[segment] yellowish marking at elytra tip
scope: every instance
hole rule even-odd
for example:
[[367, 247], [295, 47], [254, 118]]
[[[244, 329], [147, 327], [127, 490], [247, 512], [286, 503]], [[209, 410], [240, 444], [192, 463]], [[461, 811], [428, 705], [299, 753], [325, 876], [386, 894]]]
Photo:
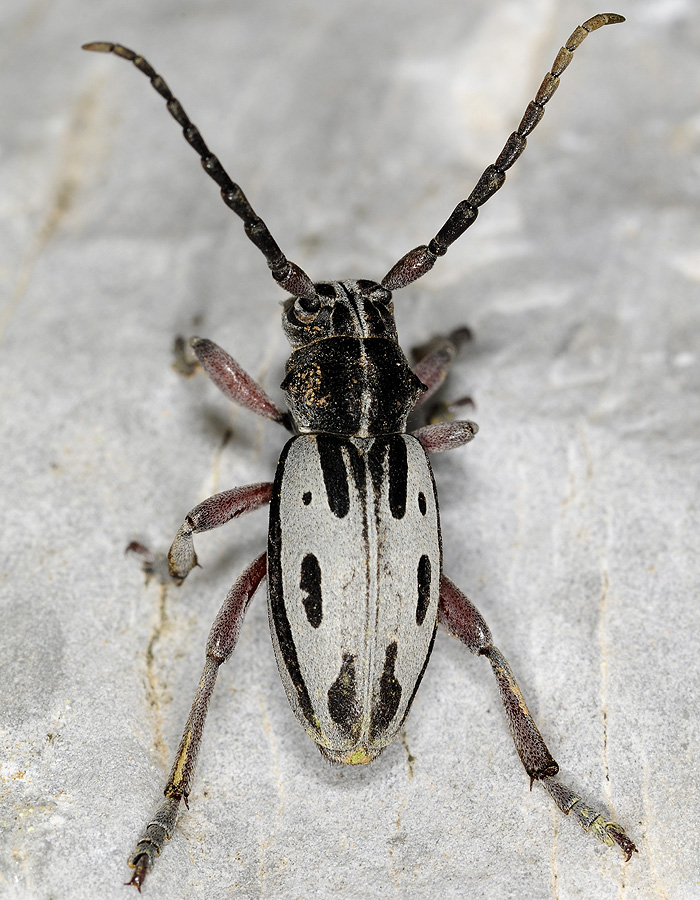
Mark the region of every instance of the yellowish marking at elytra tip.
[[367, 752], [365, 748], [359, 748], [346, 756], [343, 760], [343, 763], [351, 765], [365, 764], [370, 762], [372, 758]]
[[183, 772], [187, 758], [192, 735], [189, 729], [186, 733], [185, 740], [174, 770], [172, 781], [173, 785], [178, 785], [182, 782]]

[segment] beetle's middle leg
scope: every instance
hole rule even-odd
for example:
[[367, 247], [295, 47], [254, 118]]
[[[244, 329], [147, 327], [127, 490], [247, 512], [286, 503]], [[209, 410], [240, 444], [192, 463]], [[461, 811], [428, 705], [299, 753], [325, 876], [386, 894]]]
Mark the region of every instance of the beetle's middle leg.
[[[427, 346], [415, 348], [413, 352], [420, 359], [413, 367], [413, 371], [428, 388], [418, 399], [416, 403], [416, 408], [426, 403], [439, 389], [445, 380], [461, 346], [472, 337], [471, 332], [468, 328], [464, 327], [453, 330], [449, 335], [430, 342]], [[459, 401], [460, 404], [468, 401], [466, 397], [464, 401]]]
[[220, 665], [228, 660], [235, 647], [248, 606], [256, 590], [266, 574], [266, 553], [263, 553], [248, 566], [231, 588], [211, 628], [206, 647], [206, 661], [164, 793], [165, 798], [141, 835], [128, 861], [134, 872], [130, 882], [140, 890], [165, 842], [173, 833], [181, 800], [187, 805], [209, 703]]
[[[411, 432], [420, 442], [427, 453], [443, 452], [460, 446], [472, 440], [478, 431], [478, 426], [473, 422], [466, 420], [453, 421], [452, 416], [453, 409], [469, 404], [474, 405], [469, 397], [449, 404], [439, 404], [430, 411], [427, 416], [428, 424]], [[414, 410], [431, 398], [444, 382], [462, 344], [471, 339], [471, 332], [466, 326], [455, 330], [443, 338], [439, 338], [422, 348], [416, 348], [415, 353], [427, 351], [413, 368], [414, 373], [429, 388], [417, 400]]]
[[591, 832], [599, 840], [608, 845], [618, 843], [628, 861], [637, 847], [618, 824], [608, 820], [575, 792], [556, 778], [559, 767], [549, 751], [527, 707], [523, 696], [506, 659], [493, 644], [490, 631], [482, 616], [461, 590], [447, 576], [442, 576], [440, 596], [439, 622], [451, 633], [460, 639], [473, 654], [486, 656], [492, 666], [516, 749], [532, 783], [536, 780], [540, 781], [563, 813], [571, 813], [584, 831]]
[[270, 503], [272, 492], [272, 482], [263, 482], [231, 489], [211, 496], [188, 512], [167, 554], [153, 552], [139, 542], [131, 542], [125, 550], [141, 557], [142, 567], [147, 576], [155, 576], [165, 584], [172, 580], [178, 585], [182, 583], [192, 569], [198, 564], [193, 542], [193, 535], [219, 527], [232, 519]]
[[211, 496], [188, 512], [168, 552], [168, 570], [171, 578], [179, 585], [197, 564], [197, 558], [194, 548], [193, 535], [219, 527], [234, 518], [270, 503], [273, 486], [271, 482], [264, 482], [231, 489]]

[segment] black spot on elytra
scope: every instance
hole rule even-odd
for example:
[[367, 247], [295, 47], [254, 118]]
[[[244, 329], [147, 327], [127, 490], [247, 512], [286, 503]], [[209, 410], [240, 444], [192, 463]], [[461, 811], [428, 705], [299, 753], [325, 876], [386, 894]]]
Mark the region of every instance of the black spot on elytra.
[[429, 557], [425, 554], [420, 557], [417, 572], [417, 593], [416, 622], [418, 626], [422, 625], [426, 615], [430, 601], [431, 575], [431, 566]]
[[418, 505], [421, 515], [425, 516], [427, 508], [426, 499], [424, 494], [421, 490], [418, 495]]
[[373, 741], [380, 733], [386, 729], [396, 713], [401, 699], [402, 688], [395, 676], [395, 667], [398, 643], [394, 641], [386, 647], [384, 669], [380, 680], [379, 695], [375, 700], [372, 708], [370, 724], [370, 737]]
[[331, 719], [346, 732], [352, 732], [358, 724], [360, 712], [357, 701], [356, 688], [355, 656], [349, 653], [344, 653], [342, 664], [338, 677], [333, 683], [328, 692], [328, 708]]
[[311, 502], [312, 496], [311, 492], [307, 491], [302, 496], [302, 500], [304, 504], [308, 506]]
[[307, 618], [313, 628], [318, 628], [321, 624], [323, 612], [322, 607], [321, 578], [321, 571], [317, 556], [308, 553], [302, 560], [301, 568], [300, 587], [308, 595], [302, 599]]

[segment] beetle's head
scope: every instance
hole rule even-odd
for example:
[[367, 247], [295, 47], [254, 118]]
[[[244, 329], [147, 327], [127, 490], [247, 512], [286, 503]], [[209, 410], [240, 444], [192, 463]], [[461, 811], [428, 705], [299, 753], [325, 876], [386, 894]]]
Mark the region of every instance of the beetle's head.
[[287, 338], [295, 349], [326, 338], [345, 336], [362, 338], [380, 337], [398, 341], [394, 319], [392, 293], [380, 284], [367, 280], [336, 282], [317, 282], [314, 286], [316, 292], [314, 297], [291, 297], [283, 302], [282, 324]]

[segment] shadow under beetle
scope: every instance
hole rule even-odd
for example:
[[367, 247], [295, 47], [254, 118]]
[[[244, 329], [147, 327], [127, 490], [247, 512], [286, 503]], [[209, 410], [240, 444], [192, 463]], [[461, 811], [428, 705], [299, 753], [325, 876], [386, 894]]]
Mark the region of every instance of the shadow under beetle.
[[441, 386], [456, 352], [455, 340], [445, 338], [412, 369], [398, 344], [391, 293], [422, 277], [475, 220], [479, 209], [505, 182], [505, 173], [522, 153], [576, 48], [592, 30], [625, 20], [617, 14], [597, 14], [574, 30], [494, 164], [486, 168], [469, 197], [459, 203], [433, 239], [400, 258], [380, 283], [364, 280], [315, 283], [284, 255], [238, 185], [232, 182], [163, 80], [143, 57], [118, 44], [94, 42], [83, 49], [113, 53], [130, 61], [150, 79], [227, 204], [243, 221], [246, 234], [263, 254], [276, 282], [292, 295], [283, 306], [282, 326], [293, 348], [282, 385], [289, 412], [282, 411], [236, 361], [210, 340], [193, 338], [190, 344], [207, 374], [229, 399], [285, 426], [293, 435], [282, 450], [274, 481], [223, 491], [189, 511], [167, 555], [170, 577], [180, 584], [197, 563], [192, 537], [266, 504], [270, 505], [268, 548], [237, 579], [218, 613], [207, 642], [205, 665], [161, 804], [138, 841], [128, 863], [134, 870], [130, 883], [140, 889], [175, 824], [181, 800], [187, 804], [208, 705], [220, 666], [232, 654], [249, 601], [267, 574], [271, 634], [280, 675], [295, 716], [328, 760], [350, 764], [368, 763], [396, 738], [407, 716], [430, 657], [438, 622], [492, 666], [517, 752], [532, 782], [540, 782], [563, 813], [571, 813], [583, 829], [609, 845], [618, 844], [629, 861], [636, 847], [626, 833], [556, 778], [558, 767], [533, 721], [507, 660], [493, 644], [487, 624], [469, 600], [442, 571], [438, 500], [428, 455], [466, 444], [478, 428], [469, 421], [437, 422], [406, 434], [408, 415]]

